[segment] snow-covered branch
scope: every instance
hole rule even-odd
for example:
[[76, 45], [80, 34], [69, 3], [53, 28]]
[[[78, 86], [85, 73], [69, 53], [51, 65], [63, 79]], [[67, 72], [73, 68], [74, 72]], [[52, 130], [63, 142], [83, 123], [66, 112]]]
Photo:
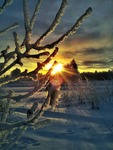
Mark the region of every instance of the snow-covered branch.
[[1, 7], [0, 8], [0, 14], [5, 10], [7, 6], [11, 4], [13, 1], [14, 0], [4, 0], [4, 1]]
[[92, 10], [91, 6], [90, 8], [88, 8], [84, 14], [77, 20], [73, 27], [69, 30], [57, 40], [54, 42], [50, 44], [46, 44], [48, 45], [38, 47], [36, 44], [33, 44], [33, 47], [34, 49], [40, 51], [38, 50], [51, 49], [53, 48], [62, 42], [67, 38], [75, 33], [76, 33], [76, 32], [84, 20], [85, 18], [86, 20], [86, 16], [87, 17], [91, 14]]
[[18, 23], [15, 23], [11, 25], [4, 29], [0, 31], [0, 35], [1, 35], [9, 31], [10, 30], [15, 28], [19, 26]]
[[29, 31], [30, 27], [30, 21], [28, 7], [28, 0], [23, 0], [23, 8], [24, 18], [24, 22], [26, 33]]
[[43, 41], [45, 37], [46, 37], [54, 31], [59, 24], [64, 12], [65, 8], [67, 4], [67, 0], [62, 0], [62, 3], [57, 13], [56, 14], [55, 18], [50, 26], [44, 34], [35, 42], [35, 46], [39, 45], [41, 42], [42, 41]]
[[37, 4], [36, 4], [34, 12], [30, 21], [30, 25], [31, 31], [33, 29], [34, 25], [35, 21], [36, 23], [37, 15], [38, 14], [41, 4], [41, 2], [44, 0], [38, 0]]
[[36, 82], [34, 87], [31, 91], [24, 95], [15, 96], [11, 98], [19, 102], [20, 101], [23, 99], [25, 100], [26, 99], [33, 95], [35, 93], [39, 91], [44, 88], [47, 83], [49, 80], [51, 73], [52, 70], [54, 65], [58, 64], [57, 63], [55, 60], [52, 66], [45, 75], [43, 79], [40, 83], [38, 81]]

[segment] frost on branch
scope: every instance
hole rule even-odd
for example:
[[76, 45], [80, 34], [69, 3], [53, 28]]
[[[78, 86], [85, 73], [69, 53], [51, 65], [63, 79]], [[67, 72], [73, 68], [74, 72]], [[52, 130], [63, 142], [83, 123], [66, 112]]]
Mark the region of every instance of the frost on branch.
[[[2, 60], [0, 63], [0, 86], [2, 87], [23, 78], [30, 78], [35, 83], [31, 91], [29, 91], [22, 95], [14, 95], [13, 91], [4, 89], [5, 94], [0, 95], [0, 132], [1, 130], [0, 137], [0, 149], [8, 149], [12, 147], [15, 143], [22, 135], [28, 127], [39, 128], [43, 127], [48, 125], [50, 121], [49, 119], [43, 119], [44, 110], [47, 109], [46, 105], [48, 104], [52, 107], [56, 107], [58, 102], [60, 93], [60, 89], [52, 91], [54, 89], [49, 89], [51, 94], [47, 98], [45, 97], [40, 107], [38, 105], [37, 101], [32, 104], [31, 108], [28, 109], [26, 113], [26, 120], [12, 123], [7, 121], [12, 103], [12, 102], [17, 103], [26, 101], [33, 97], [34, 94], [39, 91], [46, 87], [48, 82], [50, 81], [51, 74], [53, 67], [59, 62], [55, 61], [52, 66], [43, 77], [43, 78], [39, 83], [39, 71], [43, 69], [53, 58], [55, 58], [60, 49], [57, 46], [67, 38], [75, 33], [81, 25], [86, 18], [91, 14], [92, 10], [91, 8], [88, 8], [84, 14], [79, 18], [71, 28], [58, 39], [52, 43], [46, 44], [42, 46], [41, 45], [45, 38], [47, 38], [50, 34], [54, 32], [61, 20], [65, 9], [67, 5], [68, 0], [62, 0], [61, 5], [58, 11], [55, 16], [53, 21], [48, 29], [38, 38], [32, 43], [34, 25], [36, 21], [38, 12], [39, 12], [41, 4], [44, 0], [38, 0], [35, 6], [34, 12], [30, 15], [29, 8], [28, 9], [29, 0], [23, 0], [23, 9], [24, 23], [25, 35], [24, 35], [21, 43], [20, 36], [17, 31], [13, 31], [13, 35], [15, 47], [14, 46], [13, 50], [7, 42], [5, 47], [0, 53], [0, 60]], [[36, 61], [36, 67], [29, 71], [27, 67], [23, 70], [13, 76], [9, 73], [11, 69], [14, 70], [14, 67], [22, 69], [25, 64], [26, 59], [29, 61]], [[0, 36], [10, 30], [18, 26], [18, 23], [14, 23], [16, 24], [11, 25], [0, 31]], [[4, 0], [3, 4], [0, 8], [0, 12], [1, 14], [8, 4], [9, 6], [13, 0]], [[8, 137], [12, 134], [14, 133], [10, 141]], [[16, 129], [19, 128], [19, 134], [17, 135]], [[32, 50], [36, 50], [35, 55]], [[5, 146], [1, 143], [6, 142]], [[43, 62], [41, 57], [44, 57]], [[53, 99], [48, 99], [51, 97]]]
[[0, 8], [0, 15], [5, 9], [5, 8], [13, 2], [13, 0], [4, 0], [4, 1], [1, 7]]
[[[18, 28], [18, 23], [15, 23], [9, 26], [4, 29], [0, 30], [0, 36], [5, 33], [12, 29], [16, 28], [17, 26]], [[0, 5], [0, 14], [2, 14], [2, 13], [6, 8], [6, 7], [12, 3], [14, 1], [12, 0], [4, 0], [3, 4], [2, 5], [1, 7]]]
[[50, 44], [48, 44], [44, 46], [39, 46], [41, 47], [37, 46], [37, 40], [33, 46], [33, 48], [37, 50], [46, 49], [51, 49], [55, 46], [56, 46], [62, 42], [67, 38], [75, 33], [77, 32], [75, 31], [77, 31], [84, 20], [85, 19], [91, 14], [92, 10], [92, 9], [90, 6], [83, 15], [78, 19], [74, 25], [75, 26], [71, 26], [73, 27], [69, 30], [57, 40]]
[[4, 29], [0, 31], [0, 36], [5, 33], [12, 29], [16, 28], [17, 26], [18, 28], [18, 23], [15, 23], [11, 25]]
[[46, 32], [35, 42], [35, 45], [39, 45], [41, 42], [42, 41], [43, 41], [45, 37], [46, 37], [54, 31], [60, 22], [61, 18], [63, 15], [65, 8], [67, 4], [67, 0], [63, 0], [61, 6], [58, 11], [55, 17], [55, 18], [50, 26]]

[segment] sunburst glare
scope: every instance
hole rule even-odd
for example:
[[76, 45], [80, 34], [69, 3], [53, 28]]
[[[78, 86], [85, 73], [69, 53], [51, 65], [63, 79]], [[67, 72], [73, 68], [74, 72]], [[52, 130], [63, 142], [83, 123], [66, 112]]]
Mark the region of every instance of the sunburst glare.
[[50, 73], [53, 75], [57, 73], [57, 72], [61, 72], [63, 68], [63, 64], [59, 63], [58, 64], [54, 66], [53, 71]]

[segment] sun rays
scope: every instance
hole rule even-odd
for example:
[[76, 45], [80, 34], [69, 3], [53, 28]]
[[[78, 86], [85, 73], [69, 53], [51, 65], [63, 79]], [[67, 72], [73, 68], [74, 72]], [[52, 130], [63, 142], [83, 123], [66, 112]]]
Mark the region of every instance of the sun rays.
[[57, 73], [62, 71], [63, 69], [63, 64], [59, 63], [56, 65], [55, 65], [51, 73], [53, 75]]

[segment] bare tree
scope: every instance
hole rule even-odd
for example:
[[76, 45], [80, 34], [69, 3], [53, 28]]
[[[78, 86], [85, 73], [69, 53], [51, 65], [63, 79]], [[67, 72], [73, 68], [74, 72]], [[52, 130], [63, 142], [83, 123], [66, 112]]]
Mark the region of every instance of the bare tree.
[[[92, 10], [92, 8], [88, 8], [84, 14], [80, 16], [80, 17], [70, 29], [64, 34], [55, 41], [54, 42], [43, 45], [41, 45], [42, 41], [50, 35], [56, 28], [59, 24], [64, 12], [68, 0], [62, 0], [61, 6], [60, 7], [53, 21], [45, 33], [42, 34], [36, 41], [32, 43], [33, 33], [34, 24], [35, 24], [42, 0], [38, 0], [35, 6], [34, 12], [33, 13], [30, 18], [28, 6], [28, 0], [23, 0], [23, 7], [24, 23], [25, 35], [24, 35], [22, 43], [20, 43], [19, 37], [16, 31], [13, 32], [14, 41], [15, 45], [15, 49], [11, 50], [10, 46], [6, 44], [6, 48], [3, 50], [1, 50], [0, 59], [1, 59], [5, 60], [0, 64], [0, 86], [6, 85], [8, 83], [15, 81], [24, 77], [32, 78], [35, 82], [35, 86], [34, 86], [33, 90], [24, 95], [15, 96], [13, 92], [10, 90], [6, 91], [6, 93], [2, 95], [0, 95], [1, 100], [0, 101], [1, 108], [2, 112], [0, 125], [1, 135], [1, 143], [5, 140], [9, 140], [7, 138], [9, 134], [13, 131], [14, 132], [16, 128], [19, 128], [21, 132], [18, 136], [14, 137], [14, 138], [10, 143], [10, 144], [4, 146], [1, 144], [1, 147], [3, 146], [3, 149], [9, 149], [15, 142], [17, 140], [21, 137], [21, 134], [25, 131], [27, 127], [31, 126], [40, 127], [44, 126], [48, 124], [49, 120], [47, 120], [39, 121], [39, 119], [43, 114], [46, 101], [46, 97], [44, 100], [40, 109], [36, 110], [33, 103], [32, 109], [30, 110], [35, 111], [35, 115], [30, 117], [30, 119], [21, 122], [15, 123], [9, 123], [6, 121], [8, 116], [11, 103], [11, 100], [14, 100], [15, 102], [27, 99], [29, 99], [29, 97], [33, 97], [33, 94], [38, 91], [39, 91], [45, 86], [48, 81], [50, 77], [53, 66], [58, 62], [55, 61], [52, 66], [44, 76], [43, 80], [42, 80], [39, 85], [37, 76], [40, 70], [42, 70], [45, 65], [50, 62], [52, 58], [56, 56], [59, 50], [58, 45], [62, 42], [67, 38], [75, 33], [78, 29], [86, 17], [87, 17], [91, 14]], [[7, 74], [8, 71], [16, 65], [20, 66], [21, 68], [23, 65], [23, 61], [26, 57], [27, 59], [31, 58], [33, 59], [33, 58], [37, 59], [37, 67], [33, 70], [29, 72], [28, 71], [27, 69], [12, 77], [11, 75], [7, 76], [7, 78], [3, 78], [3, 76]], [[7, 7], [9, 5], [14, 1], [12, 0], [4, 0], [3, 4], [0, 8], [0, 13], [3, 13]], [[19, 24], [15, 23], [14, 24], [1, 30], [0, 32], [0, 36], [6, 32], [18, 26], [18, 25]], [[42, 56], [46, 56], [46, 58], [42, 63], [40, 57], [44, 57]], [[31, 54], [29, 53], [33, 51], [31, 50], [36, 50], [37, 54]], [[54, 50], [50, 52], [53, 48]], [[6, 105], [3, 107], [4, 103]]]

